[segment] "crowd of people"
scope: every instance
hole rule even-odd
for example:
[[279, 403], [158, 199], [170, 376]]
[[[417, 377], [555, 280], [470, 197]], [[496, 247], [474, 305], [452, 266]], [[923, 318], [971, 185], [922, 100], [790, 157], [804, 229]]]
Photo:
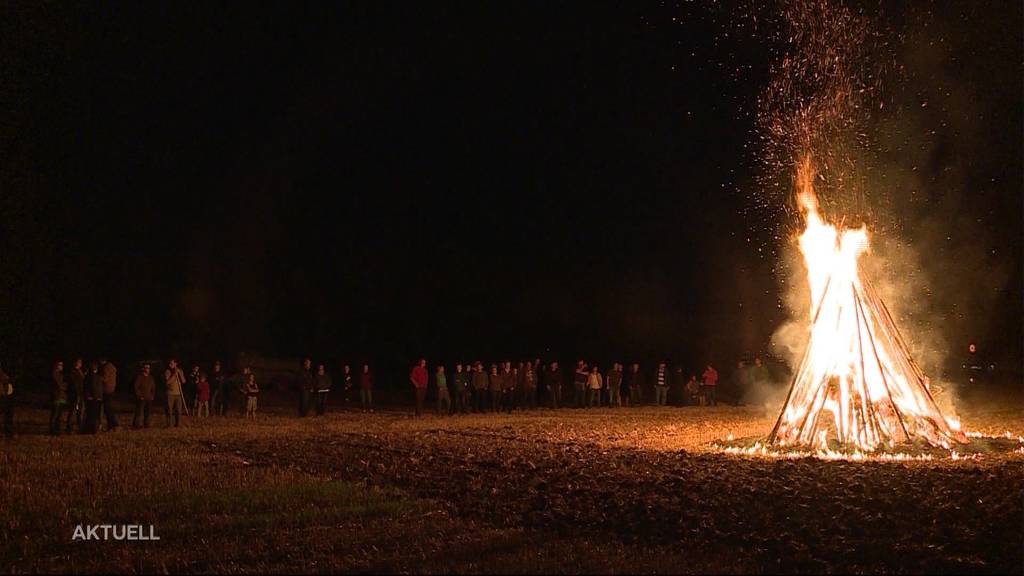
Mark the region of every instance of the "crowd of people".
[[[163, 409], [165, 427], [180, 426], [183, 415], [199, 419], [234, 414], [255, 419], [260, 391], [255, 372], [245, 365], [237, 374], [227, 375], [220, 361], [214, 361], [209, 372], [204, 372], [198, 364], [193, 365], [187, 376], [175, 358], [170, 358], [159, 382], [165, 403]], [[81, 358], [72, 361], [70, 369], [66, 371], [63, 360], [54, 361], [50, 374], [48, 431], [52, 435], [79, 433], [96, 433], [102, 428], [108, 431], [116, 431], [121, 427], [113, 402], [118, 382], [118, 370], [112, 362], [102, 359], [85, 364]], [[333, 381], [322, 363], [313, 370], [310, 359], [305, 359], [296, 379], [300, 389], [298, 413], [307, 416], [313, 408], [318, 415], [325, 414], [328, 394], [333, 390]], [[135, 402], [131, 428], [149, 428], [159, 383], [152, 370], [152, 363], [140, 363], [132, 380], [131, 391]], [[367, 410], [373, 411], [373, 376], [367, 363], [357, 375], [346, 365], [342, 366], [340, 388], [347, 402], [353, 389], [359, 389], [360, 404]], [[13, 385], [9, 376], [0, 369], [0, 402], [3, 412], [3, 432], [9, 438], [13, 433]]]
[[[677, 405], [717, 406], [718, 371], [708, 363], [699, 377], [695, 374], [686, 375], [680, 365], [670, 369], [664, 360], [647, 373], [638, 364], [611, 363], [603, 370], [580, 359], [572, 371], [563, 371], [556, 360], [542, 365], [541, 360], [485, 364], [481, 361], [454, 364], [450, 373], [444, 364], [434, 365], [432, 378], [423, 358], [408, 372], [417, 416], [422, 415], [429, 388], [436, 394], [436, 412], [444, 415], [552, 408], [630, 407], [644, 404], [646, 390], [654, 390], [653, 405], [666, 406], [670, 389], [676, 390]], [[159, 380], [164, 400], [164, 426], [180, 426], [182, 415], [199, 419], [234, 414], [255, 419], [260, 391], [255, 374], [247, 365], [232, 376], [223, 371], [221, 361], [214, 361], [208, 373], [195, 363], [186, 375], [175, 358], [169, 358]], [[120, 425], [112, 403], [117, 387], [117, 368], [104, 358], [87, 363], [75, 358], [66, 372], [63, 360], [55, 361], [51, 371], [49, 433], [97, 433], [105, 420], [105, 430], [117, 430]], [[374, 376], [366, 363], [355, 374], [346, 363], [336, 372], [337, 384], [324, 363], [314, 364], [310, 358], [304, 358], [293, 380], [297, 395], [297, 412], [300, 417], [326, 414], [332, 395], [348, 406], [357, 389], [362, 409], [373, 411]], [[149, 428], [159, 383], [150, 363], [141, 363], [133, 376], [131, 389], [135, 406], [131, 428]], [[0, 398], [3, 402], [3, 425], [6, 435], [12, 434], [12, 387], [10, 378], [0, 369]], [[755, 380], [765, 370], [758, 358], [749, 367]]]
[[[518, 409], [534, 409], [541, 405], [556, 409], [562, 407], [587, 408], [605, 406], [616, 407], [641, 405], [649, 376], [654, 389], [656, 405], [666, 406], [670, 387], [675, 385], [682, 390], [684, 405], [717, 405], [718, 372], [710, 363], [706, 366], [699, 380], [695, 374], [685, 381], [682, 366], [670, 371], [666, 362], [660, 362], [650, 376], [641, 370], [639, 362], [631, 364], [628, 369], [621, 363], [612, 363], [603, 373], [597, 365], [589, 365], [585, 360], [578, 360], [570, 380], [566, 381], [565, 375], [556, 360], [542, 366], [540, 358], [532, 361], [491, 363], [486, 370], [483, 362], [457, 363], [449, 376], [444, 365], [434, 367], [434, 385], [437, 395], [437, 412], [443, 414], [510, 411]], [[430, 381], [426, 359], [421, 359], [410, 371], [409, 380], [415, 390], [415, 415], [422, 415]]]

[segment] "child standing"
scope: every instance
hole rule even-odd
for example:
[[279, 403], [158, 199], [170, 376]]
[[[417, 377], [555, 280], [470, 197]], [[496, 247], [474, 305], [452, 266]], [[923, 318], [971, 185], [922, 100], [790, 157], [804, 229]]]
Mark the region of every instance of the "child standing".
[[206, 374], [199, 374], [196, 384], [196, 390], [195, 413], [197, 418], [205, 417], [209, 417], [210, 386]]
[[695, 375], [692, 374], [686, 385], [686, 389], [687, 405], [696, 406], [701, 404], [699, 392], [701, 391]]
[[246, 417], [255, 419], [257, 404], [257, 399], [259, 390], [255, 380], [255, 376], [253, 373], [249, 373], [245, 385], [246, 401]]

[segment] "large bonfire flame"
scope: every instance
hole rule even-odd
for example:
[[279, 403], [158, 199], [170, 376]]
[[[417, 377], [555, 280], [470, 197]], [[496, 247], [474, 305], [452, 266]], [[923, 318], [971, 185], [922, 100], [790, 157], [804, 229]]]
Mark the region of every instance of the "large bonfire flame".
[[888, 310], [858, 268], [858, 260], [869, 248], [867, 228], [839, 229], [822, 219], [813, 186], [815, 173], [811, 157], [806, 154], [798, 164], [797, 173], [798, 202], [807, 224], [798, 242], [807, 268], [811, 295], [810, 320], [810, 338], [801, 364], [794, 378], [784, 407], [769, 438], [769, 443], [781, 446], [807, 446], [820, 450], [829, 450], [828, 440], [836, 440], [843, 448], [865, 451], [921, 439], [934, 446], [949, 448], [952, 442], [967, 443], [968, 439], [960, 430], [958, 420], [943, 417], [930, 392], [928, 380], [911, 355]]

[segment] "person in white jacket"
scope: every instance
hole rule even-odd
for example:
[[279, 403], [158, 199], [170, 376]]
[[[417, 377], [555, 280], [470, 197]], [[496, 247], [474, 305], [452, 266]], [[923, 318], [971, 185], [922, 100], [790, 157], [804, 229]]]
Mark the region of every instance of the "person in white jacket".
[[600, 407], [600, 397], [603, 386], [603, 380], [597, 365], [593, 365], [587, 379], [588, 397], [588, 407]]
[[182, 395], [185, 378], [183, 372], [178, 366], [176, 360], [172, 358], [168, 362], [168, 367], [164, 373], [164, 378], [167, 394], [167, 405], [165, 427], [169, 427], [172, 413], [174, 416], [174, 426], [178, 427], [180, 423], [180, 416], [184, 406]]

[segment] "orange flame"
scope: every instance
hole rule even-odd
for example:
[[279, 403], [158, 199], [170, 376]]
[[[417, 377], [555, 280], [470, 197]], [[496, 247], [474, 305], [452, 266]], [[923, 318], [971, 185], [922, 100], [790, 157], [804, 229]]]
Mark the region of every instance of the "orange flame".
[[951, 441], [967, 443], [967, 437], [960, 431], [958, 421], [943, 417], [928, 389], [927, 379], [910, 355], [909, 350], [884, 304], [877, 296], [858, 268], [858, 259], [869, 250], [867, 227], [839, 230], [821, 217], [814, 187], [815, 172], [811, 156], [806, 154], [798, 164], [796, 174], [797, 201], [807, 223], [798, 243], [807, 269], [810, 292], [810, 338], [804, 358], [791, 386], [789, 396], [770, 437], [770, 442], [782, 445], [809, 445], [827, 451], [830, 438], [858, 450], [871, 451], [883, 443], [893, 444], [921, 437], [933, 445], [948, 447]]

